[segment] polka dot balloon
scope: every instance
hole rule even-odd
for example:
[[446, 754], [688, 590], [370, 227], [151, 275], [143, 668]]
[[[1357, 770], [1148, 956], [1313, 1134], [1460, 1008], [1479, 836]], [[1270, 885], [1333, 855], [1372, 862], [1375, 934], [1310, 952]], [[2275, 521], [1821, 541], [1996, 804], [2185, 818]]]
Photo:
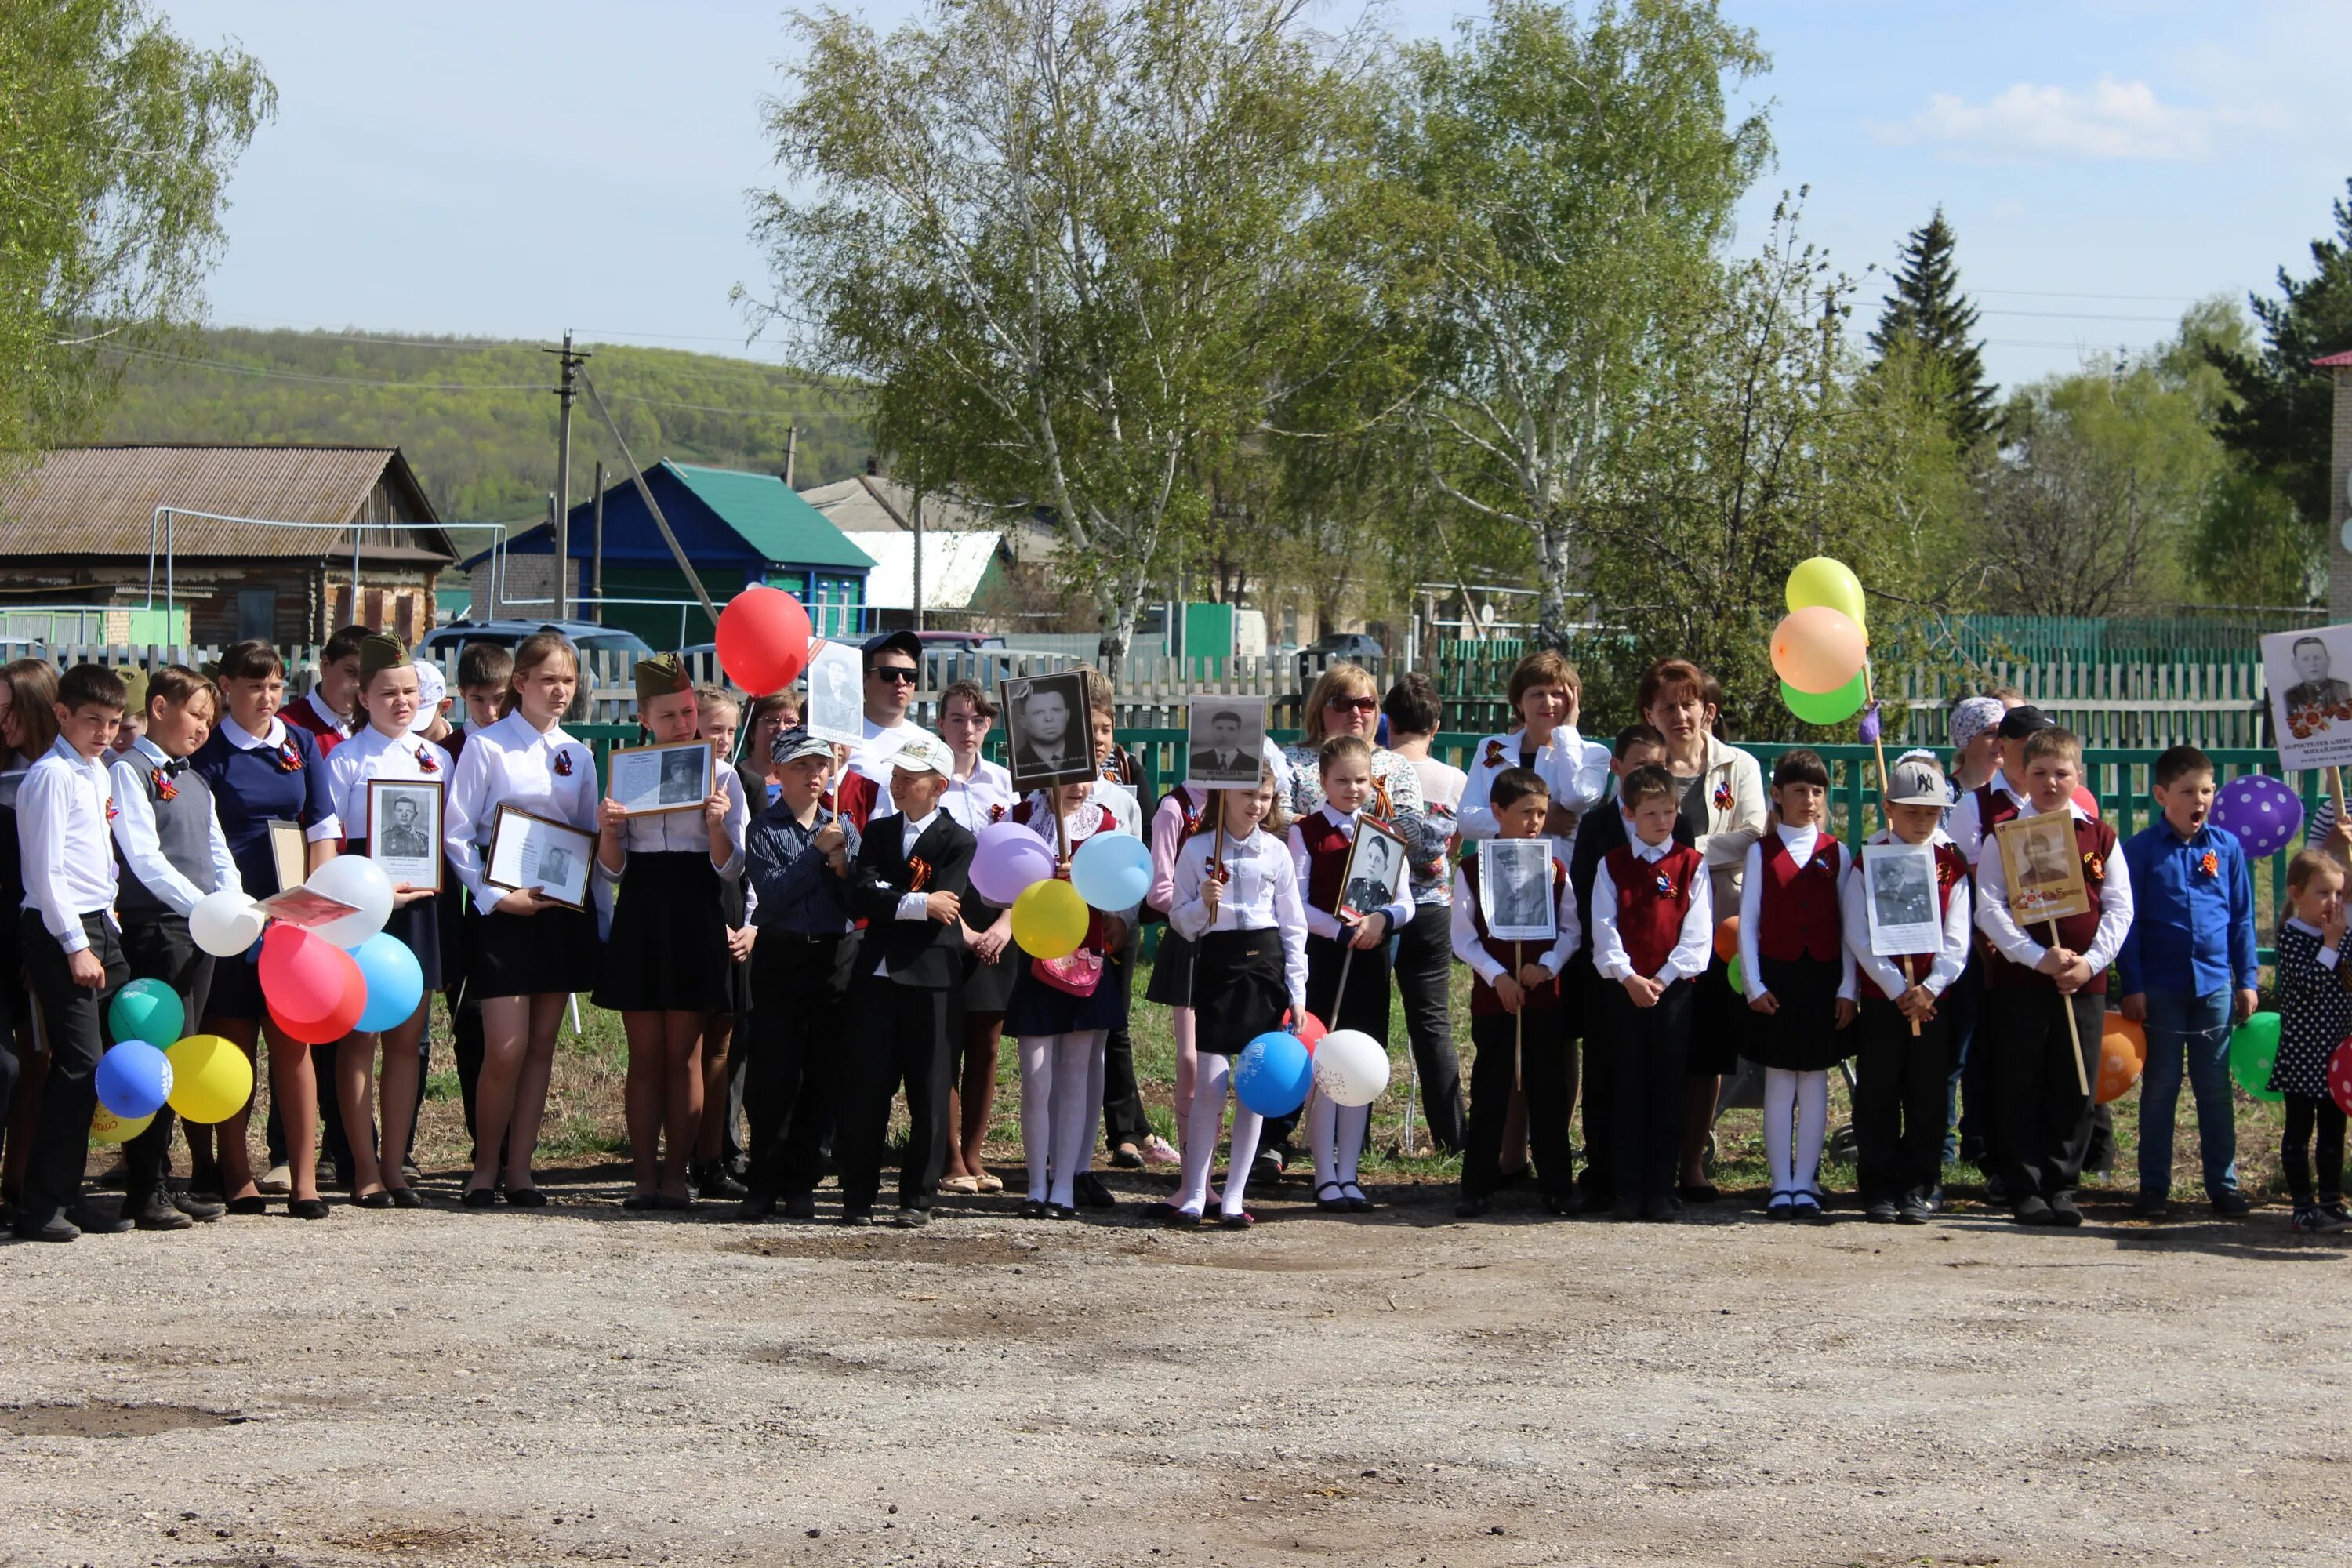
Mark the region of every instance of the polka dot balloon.
[[2352, 1039], [2347, 1039], [2337, 1047], [2331, 1056], [2328, 1066], [2326, 1079], [2329, 1094], [2338, 1108], [2352, 1116]]
[[2210, 821], [2235, 833], [2250, 858], [2260, 858], [2274, 855], [2293, 843], [2302, 828], [2304, 811], [2299, 796], [2283, 780], [2265, 774], [2246, 774], [2229, 782], [2218, 792], [2210, 814]]

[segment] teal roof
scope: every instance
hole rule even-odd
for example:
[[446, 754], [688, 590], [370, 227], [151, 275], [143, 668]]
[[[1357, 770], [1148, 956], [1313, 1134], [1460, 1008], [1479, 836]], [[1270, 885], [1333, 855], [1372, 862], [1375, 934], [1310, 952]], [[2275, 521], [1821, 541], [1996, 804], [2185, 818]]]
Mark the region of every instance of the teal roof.
[[869, 569], [877, 563], [824, 516], [775, 475], [687, 465], [664, 458], [660, 463], [765, 560], [782, 564]]

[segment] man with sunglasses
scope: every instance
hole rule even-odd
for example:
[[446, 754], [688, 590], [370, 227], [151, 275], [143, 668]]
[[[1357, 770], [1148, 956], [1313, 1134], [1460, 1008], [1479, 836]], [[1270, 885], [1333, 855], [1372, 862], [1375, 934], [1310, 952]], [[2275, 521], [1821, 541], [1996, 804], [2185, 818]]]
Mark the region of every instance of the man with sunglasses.
[[875, 798], [867, 820], [886, 818], [897, 811], [889, 792], [891, 760], [914, 738], [938, 739], [906, 716], [921, 678], [921, 644], [913, 632], [902, 630], [871, 637], [863, 646], [864, 682], [863, 699], [864, 742], [851, 753], [847, 768], [873, 782]]

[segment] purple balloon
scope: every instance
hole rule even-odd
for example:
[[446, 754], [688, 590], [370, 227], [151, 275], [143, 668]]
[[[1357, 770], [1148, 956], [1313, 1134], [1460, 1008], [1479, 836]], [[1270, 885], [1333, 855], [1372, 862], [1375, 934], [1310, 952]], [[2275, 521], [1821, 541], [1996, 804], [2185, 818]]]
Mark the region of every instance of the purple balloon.
[[1055, 854], [1034, 833], [1016, 823], [1003, 820], [984, 826], [980, 832], [969, 876], [973, 888], [989, 904], [1008, 908], [1023, 890], [1055, 875]]
[[2278, 853], [2292, 844], [2303, 828], [2304, 810], [2299, 795], [2281, 779], [2266, 774], [2246, 774], [2231, 781], [2218, 792], [2210, 816], [2211, 823], [2233, 832], [2249, 856], [2260, 859]]

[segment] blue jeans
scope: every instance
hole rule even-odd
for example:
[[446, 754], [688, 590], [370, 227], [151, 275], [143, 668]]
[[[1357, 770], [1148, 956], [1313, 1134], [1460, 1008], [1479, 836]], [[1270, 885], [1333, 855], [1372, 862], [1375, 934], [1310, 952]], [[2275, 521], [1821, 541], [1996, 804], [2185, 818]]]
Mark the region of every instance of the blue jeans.
[[2147, 1060], [2141, 1086], [2138, 1177], [2141, 1194], [2161, 1195], [2169, 1193], [2177, 1105], [2185, 1067], [2195, 1101], [2203, 1181], [2210, 1195], [2236, 1188], [2234, 1116], [2228, 1057], [2232, 1018], [2233, 994], [2225, 991], [2201, 996], [2150, 992], [2147, 994]]

